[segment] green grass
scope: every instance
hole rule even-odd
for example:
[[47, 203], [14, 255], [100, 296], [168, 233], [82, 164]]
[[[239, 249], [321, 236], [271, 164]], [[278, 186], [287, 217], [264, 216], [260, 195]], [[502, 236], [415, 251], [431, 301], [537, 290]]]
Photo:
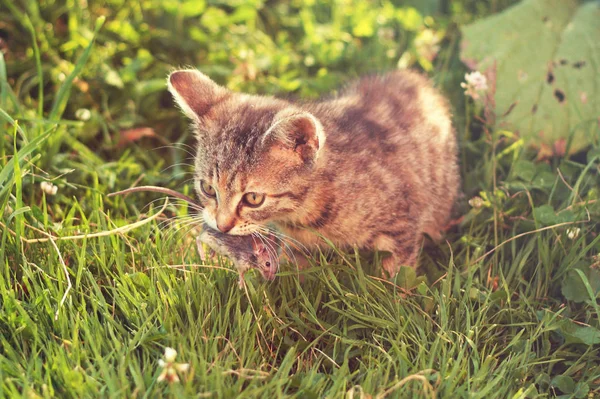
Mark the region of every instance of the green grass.
[[[331, 8], [332, 2], [239, 1], [234, 3], [208, 2], [199, 10], [158, 1], [90, 3], [86, 10], [77, 2], [0, 0], [0, 217], [0, 397], [351, 397], [467, 397], [471, 398], [594, 397], [600, 396], [600, 259], [599, 148], [568, 157], [534, 161], [535, 154], [514, 135], [484, 124], [465, 103], [459, 84], [465, 71], [456, 57], [459, 39], [456, 26], [506, 7], [511, 1], [442, 3], [438, 13], [430, 1], [415, 13], [396, 3], [357, 1]], [[314, 267], [304, 272], [304, 284], [292, 265], [285, 265], [274, 283], [263, 282], [258, 274], [248, 274], [246, 291], [237, 289], [237, 276], [225, 258], [213, 265], [203, 265], [196, 253], [192, 228], [184, 223], [187, 209], [173, 202], [160, 214], [164, 201], [150, 194], [108, 199], [105, 194], [139, 183], [167, 186], [188, 193], [192, 191], [186, 146], [194, 143], [165, 89], [165, 75], [176, 66], [195, 65], [232, 89], [313, 98], [362, 73], [392, 68], [404, 51], [413, 55], [413, 67], [426, 69], [452, 100], [459, 134], [465, 195], [456, 211], [463, 221], [447, 233], [447, 243], [423, 250], [419, 277], [404, 269], [395, 281], [381, 280], [378, 258], [352, 252], [315, 254]], [[167, 346], [178, 350], [177, 362], [191, 364], [178, 383], [159, 382], [160, 361]], [[433, 65], [421, 56], [413, 41], [425, 24], [443, 37], [441, 50]], [[121, 133], [136, 126], [154, 129], [146, 137], [134, 139]], [[45, 180], [58, 186], [57, 195], [46, 195], [39, 186]], [[126, 233], [118, 228], [159, 215]], [[100, 236], [67, 238], [96, 233]]]

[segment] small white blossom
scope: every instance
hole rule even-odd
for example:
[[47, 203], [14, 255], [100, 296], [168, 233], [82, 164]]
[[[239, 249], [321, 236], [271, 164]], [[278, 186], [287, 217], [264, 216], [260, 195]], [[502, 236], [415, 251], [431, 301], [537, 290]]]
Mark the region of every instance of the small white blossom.
[[593, 256], [592, 257], [593, 262], [591, 266], [592, 268], [596, 268], [600, 267], [600, 253], [597, 254]]
[[484, 91], [488, 89], [487, 83], [487, 79], [481, 72], [477, 71], [473, 72], [465, 75], [465, 79], [468, 84], [473, 86], [476, 90], [480, 91]]
[[477, 209], [481, 208], [484, 204], [484, 203], [483, 199], [478, 196], [475, 196], [468, 201], [469, 205], [474, 208]]
[[48, 195], [56, 195], [57, 191], [58, 191], [58, 187], [53, 184], [45, 181], [40, 183], [40, 186], [42, 190], [43, 191]]
[[305, 57], [304, 62], [305, 66], [309, 67], [313, 66], [316, 62], [315, 56], [309, 55]]
[[164, 356], [164, 360], [169, 363], [171, 363], [175, 361], [177, 355], [177, 351], [175, 349], [168, 347], [165, 348]]
[[568, 238], [572, 240], [576, 239], [579, 235], [581, 230], [580, 228], [570, 228], [572, 229], [567, 229], [567, 234]]
[[76, 118], [82, 121], [86, 121], [90, 120], [91, 116], [91, 112], [89, 109], [83, 108], [79, 108], [81, 109], [76, 110], [75, 115]]
[[465, 95], [469, 96], [475, 100], [479, 99], [481, 94], [488, 90], [487, 79], [481, 72], [477, 71], [465, 74], [465, 82], [461, 82], [461, 87], [465, 89]]
[[157, 380], [159, 383], [165, 380], [170, 383], [176, 382], [180, 381], [178, 373], [183, 373], [189, 371], [189, 363], [174, 363], [177, 356], [177, 352], [174, 348], [167, 347], [164, 354], [163, 359], [158, 360], [159, 366], [163, 369]]

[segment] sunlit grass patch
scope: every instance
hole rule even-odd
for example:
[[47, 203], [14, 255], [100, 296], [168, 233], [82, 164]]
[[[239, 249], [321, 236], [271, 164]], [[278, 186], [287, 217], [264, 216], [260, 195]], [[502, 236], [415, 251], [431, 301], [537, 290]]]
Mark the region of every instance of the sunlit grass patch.
[[[0, 60], [0, 396], [57, 397], [365, 397], [527, 397], [567, 395], [583, 398], [600, 390], [600, 326], [599, 149], [592, 147], [569, 158], [551, 157], [540, 161], [514, 132], [494, 128], [480, 118], [471, 103], [464, 110], [460, 81], [465, 74], [456, 58], [457, 32], [451, 21], [464, 22], [491, 10], [482, 2], [458, 1], [445, 13], [427, 17], [426, 12], [387, 4], [359, 2], [331, 13], [331, 4], [276, 2], [255, 10], [254, 2], [228, 6], [205, 3], [200, 11], [189, 4], [181, 9], [165, 2], [128, 3], [103, 7], [90, 3], [86, 10], [51, 2], [11, 3], [0, 19], [0, 37], [11, 39]], [[264, 282], [258, 272], [247, 273], [245, 289], [238, 289], [236, 271], [225, 257], [204, 263], [197, 254], [190, 207], [151, 192], [112, 198], [108, 194], [137, 184], [161, 185], [193, 196], [190, 165], [194, 142], [164, 89], [165, 74], [174, 66], [196, 65], [233, 89], [265, 93], [294, 93], [308, 99], [327, 92], [355, 75], [394, 67], [404, 51], [412, 55], [414, 67], [426, 68], [412, 40], [425, 28], [444, 33], [439, 56], [431, 65], [431, 74], [453, 100], [461, 146], [464, 197], [457, 205], [455, 221], [442, 243], [422, 249], [420, 274], [405, 268], [394, 281], [381, 278], [380, 255], [335, 248], [313, 255], [310, 268], [299, 272], [294, 264], [284, 264], [274, 282]], [[176, 371], [179, 379], [163, 377], [165, 366]], [[177, 351], [177, 358], [167, 357], [169, 347]], [[96, 21], [102, 14], [106, 19], [101, 29]], [[504, 7], [509, 2], [497, 1], [491, 7]]]

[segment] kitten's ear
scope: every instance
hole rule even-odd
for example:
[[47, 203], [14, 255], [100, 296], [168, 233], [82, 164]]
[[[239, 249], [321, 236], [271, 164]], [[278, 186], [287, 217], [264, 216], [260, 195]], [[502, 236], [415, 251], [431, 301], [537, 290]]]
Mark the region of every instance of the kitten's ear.
[[177, 104], [189, 118], [197, 122], [202, 123], [213, 106], [224, 99], [229, 95], [229, 91], [213, 82], [209, 77], [196, 70], [182, 70], [173, 72], [169, 75], [167, 85]]
[[325, 143], [325, 134], [322, 126], [318, 119], [313, 115], [307, 112], [291, 111], [282, 111], [275, 116], [275, 121], [263, 136], [263, 142], [270, 142], [277, 141], [295, 153], [306, 163], [312, 163], [318, 158]]

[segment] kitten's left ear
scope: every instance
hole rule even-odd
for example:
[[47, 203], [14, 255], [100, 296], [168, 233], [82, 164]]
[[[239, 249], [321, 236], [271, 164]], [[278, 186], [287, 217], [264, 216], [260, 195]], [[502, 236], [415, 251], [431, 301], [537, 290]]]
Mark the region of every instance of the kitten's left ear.
[[284, 110], [277, 114], [274, 119], [275, 121], [263, 136], [262, 142], [276, 141], [295, 153], [306, 163], [311, 163], [317, 160], [321, 153], [325, 143], [325, 135], [323, 127], [317, 118], [310, 113], [306, 112]]
[[195, 69], [174, 71], [170, 74], [167, 81], [168, 89], [171, 93], [179, 106], [188, 117], [202, 125], [206, 123], [210, 111], [212, 107], [227, 97], [230, 93], [228, 90], [218, 85], [207, 76]]

